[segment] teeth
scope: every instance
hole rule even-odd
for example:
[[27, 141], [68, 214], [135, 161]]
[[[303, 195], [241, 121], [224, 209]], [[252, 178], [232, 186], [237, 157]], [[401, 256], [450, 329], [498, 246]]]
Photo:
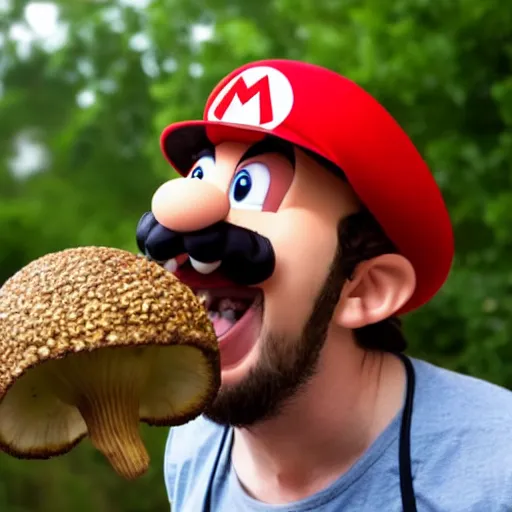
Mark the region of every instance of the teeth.
[[227, 310], [231, 310], [235, 309], [235, 305], [233, 301], [229, 298], [225, 298], [219, 301], [218, 309], [221, 313]]
[[221, 312], [220, 315], [223, 318], [231, 321], [234, 322], [236, 321], [235, 311], [232, 309], [228, 309]]
[[176, 271], [178, 267], [178, 263], [177, 263], [176, 259], [172, 258], [174, 259], [170, 259], [165, 262], [164, 267], [167, 270], [172, 273]]
[[201, 290], [197, 292], [197, 296], [200, 302], [203, 306], [207, 307], [211, 304], [212, 298], [209, 292]]
[[194, 259], [190, 257], [190, 262], [194, 269], [198, 272], [204, 274], [209, 274], [213, 272], [220, 267], [221, 263], [221, 261], [219, 261], [211, 263], [206, 263], [195, 260]]

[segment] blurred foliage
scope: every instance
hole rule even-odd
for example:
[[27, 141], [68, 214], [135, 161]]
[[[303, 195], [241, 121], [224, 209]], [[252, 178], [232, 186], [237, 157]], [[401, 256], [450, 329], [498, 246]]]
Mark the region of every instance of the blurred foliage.
[[[35, 38], [31, 30], [49, 9], [17, 0], [0, 0], [0, 283], [30, 261], [49, 252], [79, 245], [105, 244], [135, 251], [134, 231], [141, 213], [148, 209], [155, 187], [173, 175], [160, 153], [158, 137], [168, 123], [201, 116], [206, 97], [217, 81], [237, 66], [250, 60], [272, 57], [300, 59], [324, 65], [355, 80], [377, 97], [400, 122], [425, 156], [443, 190], [455, 225], [457, 256], [453, 271], [443, 291], [427, 306], [405, 320], [413, 355], [512, 388], [512, 317], [512, 266], [509, 262], [512, 241], [512, 1], [483, 2], [479, 0], [258, 0], [153, 0], [69, 1], [58, 3], [60, 39], [47, 34]], [[151, 472], [133, 485], [120, 480], [86, 441], [69, 455], [51, 461], [27, 462], [0, 455], [0, 510], [7, 512], [67, 511], [126, 512], [168, 510], [161, 468], [166, 429], [144, 429], [153, 459]]]

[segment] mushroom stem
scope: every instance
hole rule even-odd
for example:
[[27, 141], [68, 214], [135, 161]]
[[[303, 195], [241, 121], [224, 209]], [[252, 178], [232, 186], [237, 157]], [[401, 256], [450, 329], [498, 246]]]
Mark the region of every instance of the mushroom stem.
[[141, 439], [139, 429], [139, 422], [138, 401], [136, 396], [127, 396], [126, 390], [118, 389], [116, 390], [107, 390], [103, 393], [94, 395], [83, 396], [79, 398], [77, 406], [87, 425], [90, 439], [93, 445], [107, 458], [114, 469], [119, 475], [129, 480], [136, 479], [148, 470], [150, 459], [145, 447]]
[[143, 357], [144, 348], [106, 348], [71, 355], [59, 361], [51, 361], [44, 367], [51, 380], [55, 394], [65, 403], [78, 409], [86, 425], [91, 442], [107, 459], [118, 474], [127, 479], [136, 479], [148, 470], [150, 459], [140, 435], [139, 428], [140, 417], [139, 410], [141, 391], [147, 380], [151, 361], [150, 356]]

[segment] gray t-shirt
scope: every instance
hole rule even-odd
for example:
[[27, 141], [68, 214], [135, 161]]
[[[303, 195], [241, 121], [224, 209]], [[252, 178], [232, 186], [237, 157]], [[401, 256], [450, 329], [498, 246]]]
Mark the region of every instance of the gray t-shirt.
[[[512, 392], [481, 380], [455, 373], [416, 359], [411, 359], [416, 373], [416, 386], [411, 431], [411, 454], [413, 482], [418, 512], [512, 512]], [[269, 505], [253, 499], [245, 493], [230, 462], [231, 432], [219, 453], [224, 429], [201, 417], [183, 426], [172, 429], [167, 442], [165, 457], [165, 481], [173, 512], [203, 512], [203, 504], [211, 474], [219, 455], [212, 491], [210, 512], [377, 512], [402, 512], [399, 475], [398, 452], [402, 411], [386, 429], [353, 467], [327, 488], [303, 500], [285, 505]]]

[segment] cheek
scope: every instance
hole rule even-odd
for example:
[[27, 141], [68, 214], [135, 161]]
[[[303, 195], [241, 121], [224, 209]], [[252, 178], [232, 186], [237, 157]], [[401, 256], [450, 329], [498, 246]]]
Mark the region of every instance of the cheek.
[[282, 165], [282, 161], [280, 166], [276, 165], [273, 168], [273, 173], [270, 187], [267, 196], [263, 205], [263, 212], [277, 212], [292, 183], [294, 175], [293, 169], [288, 165]]
[[336, 222], [328, 223], [324, 218], [320, 218], [309, 211], [297, 209], [290, 209], [273, 214], [261, 214], [248, 218], [241, 224], [260, 233], [270, 239], [276, 254], [276, 268], [274, 274], [263, 286], [265, 297], [265, 306], [264, 319], [265, 327], [272, 331], [299, 335], [311, 313], [315, 301], [327, 277], [337, 246]]

